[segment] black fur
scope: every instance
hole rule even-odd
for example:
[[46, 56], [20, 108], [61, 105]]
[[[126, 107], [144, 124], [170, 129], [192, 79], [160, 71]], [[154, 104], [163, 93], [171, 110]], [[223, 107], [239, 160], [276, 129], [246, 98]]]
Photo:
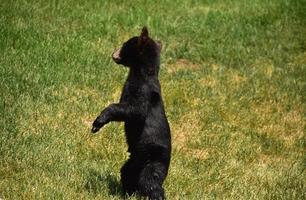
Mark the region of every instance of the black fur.
[[92, 132], [95, 133], [104, 125], [111, 121], [121, 121], [125, 122], [125, 132], [128, 145], [128, 152], [130, 152], [130, 157], [121, 169], [121, 181], [124, 192], [130, 195], [135, 192], [150, 199], [165, 199], [164, 190], [161, 186], [167, 175], [170, 161], [171, 145], [170, 130], [164, 109], [158, 77], [159, 67], [159, 60], [161, 47], [160, 43], [153, 40], [149, 37], [147, 29], [144, 27], [140, 36], [131, 38], [123, 44], [122, 48], [114, 52], [113, 58], [116, 63], [129, 67], [129, 74], [124, 86], [119, 103], [112, 104], [105, 108], [93, 123]]

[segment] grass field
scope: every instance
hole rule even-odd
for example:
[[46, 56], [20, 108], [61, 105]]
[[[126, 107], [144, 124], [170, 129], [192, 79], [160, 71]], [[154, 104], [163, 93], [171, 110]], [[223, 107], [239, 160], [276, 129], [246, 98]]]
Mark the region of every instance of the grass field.
[[122, 199], [119, 181], [119, 170], [128, 156], [123, 130], [123, 124], [112, 123], [103, 128], [99, 135], [90, 135], [91, 123], [104, 107], [113, 102], [117, 102], [128, 70], [118, 66], [110, 59], [112, 51], [130, 37], [138, 34], [144, 24], [148, 26], [152, 37], [163, 42], [162, 60], [160, 77], [167, 114], [172, 129], [173, 151], [169, 174], [164, 185], [168, 199], [306, 199], [306, 54], [306, 0], [195, 0], [135, 1], [69, 0], [65, 1], [1, 0], [0, 5], [0, 168], [0, 199]]

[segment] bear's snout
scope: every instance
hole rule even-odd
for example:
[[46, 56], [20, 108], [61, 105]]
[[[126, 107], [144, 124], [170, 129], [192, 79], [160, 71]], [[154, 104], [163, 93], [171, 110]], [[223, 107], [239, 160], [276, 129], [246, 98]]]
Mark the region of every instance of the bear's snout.
[[118, 64], [119, 64], [121, 60], [120, 53], [121, 49], [120, 48], [116, 50], [115, 51], [112, 55], [113, 60]]

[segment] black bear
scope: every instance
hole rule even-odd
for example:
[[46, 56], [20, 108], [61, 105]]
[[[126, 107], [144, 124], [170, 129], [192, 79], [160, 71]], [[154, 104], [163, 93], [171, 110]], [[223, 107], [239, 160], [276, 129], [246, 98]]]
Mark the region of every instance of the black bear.
[[161, 43], [153, 40], [149, 36], [148, 30], [144, 26], [140, 36], [133, 37], [124, 43], [122, 47], [114, 52], [112, 56], [115, 62], [124, 66], [129, 67], [129, 73], [123, 89], [119, 103], [112, 104], [105, 108], [93, 123], [92, 130], [93, 133], [97, 132], [104, 125], [111, 121], [121, 121], [125, 122], [125, 131], [130, 157], [121, 169], [121, 182], [124, 193], [130, 195], [134, 193], [152, 199], [156, 199], [160, 200], [165, 199], [164, 189], [161, 187], [167, 175], [170, 162], [171, 144], [170, 128], [166, 117], [161, 92], [161, 88], [158, 78], [160, 59]]

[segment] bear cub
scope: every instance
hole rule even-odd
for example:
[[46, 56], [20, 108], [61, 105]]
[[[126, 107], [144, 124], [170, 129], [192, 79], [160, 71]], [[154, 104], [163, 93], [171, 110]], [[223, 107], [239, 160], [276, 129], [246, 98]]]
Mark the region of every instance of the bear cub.
[[129, 158], [121, 169], [121, 183], [125, 194], [131, 195], [134, 193], [152, 200], [158, 199], [159, 200], [166, 199], [162, 185], [167, 175], [170, 162], [171, 144], [170, 128], [166, 117], [161, 92], [161, 87], [158, 78], [160, 59], [161, 43], [153, 40], [149, 36], [148, 30], [145, 26], [139, 36], [133, 37], [124, 43], [122, 47], [114, 52], [112, 56], [114, 61], [118, 64], [125, 66], [129, 68], [129, 73], [121, 94], [120, 102], [111, 104], [103, 110], [93, 123], [92, 132], [95, 133], [102, 127], [109, 122], [114, 121], [121, 121], [125, 123], [125, 133], [128, 146]]

